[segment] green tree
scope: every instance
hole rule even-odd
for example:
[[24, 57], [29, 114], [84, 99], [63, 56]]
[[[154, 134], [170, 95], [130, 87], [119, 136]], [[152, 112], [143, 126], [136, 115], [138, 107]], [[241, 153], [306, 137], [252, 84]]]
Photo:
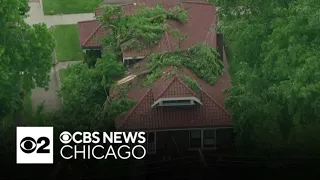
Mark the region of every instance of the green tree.
[[[90, 68], [87, 64], [78, 64], [68, 67], [68, 74], [60, 91], [60, 94], [63, 99], [62, 116], [69, 121], [70, 125], [66, 127], [72, 127], [88, 129], [96, 129], [109, 127], [112, 129], [114, 128], [113, 124], [114, 116], [108, 116], [113, 113], [112, 110], [118, 111], [115, 106], [111, 111], [110, 107], [106, 112], [107, 107], [111, 102], [108, 101], [109, 93], [110, 88], [114, 86], [116, 79], [124, 75], [124, 68], [122, 63], [116, 59], [114, 54], [106, 52], [104, 52], [101, 59], [98, 59], [94, 68]], [[78, 125], [77, 127], [73, 125]]]
[[28, 25], [24, 22], [25, 14], [29, 9], [26, 0], [5, 0], [1, 2], [0, 13], [0, 35], [1, 39], [0, 46], [0, 112], [0, 118], [14, 112], [14, 120], [17, 122], [22, 121], [22, 114], [24, 94], [28, 93], [36, 86], [41, 87], [45, 87], [48, 85], [50, 69], [52, 65], [51, 55], [54, 47], [54, 42], [50, 32], [44, 24], [37, 24], [32, 26]]
[[[308, 131], [313, 132], [320, 129], [319, 123], [320, 117], [318, 112], [320, 108], [320, 79], [318, 67], [320, 66], [319, 42], [319, 12], [320, 2], [313, 0], [253, 1], [249, 0], [243, 1], [239, 0], [229, 1], [217, 0], [221, 21], [219, 25], [220, 31], [224, 34], [227, 46], [233, 85], [229, 92], [230, 96], [227, 100], [227, 105], [232, 112], [235, 130], [238, 135], [238, 146], [242, 145], [248, 148], [253, 148], [262, 152], [282, 152], [289, 154], [288, 152], [301, 152], [310, 153], [318, 150], [320, 144], [315, 142], [316, 135], [307, 133]], [[301, 143], [308, 149], [301, 150]]]

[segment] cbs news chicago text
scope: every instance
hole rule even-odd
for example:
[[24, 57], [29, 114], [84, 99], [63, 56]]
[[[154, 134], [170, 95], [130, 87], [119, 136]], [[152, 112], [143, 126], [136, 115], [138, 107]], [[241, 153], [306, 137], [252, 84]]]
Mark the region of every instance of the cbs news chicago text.
[[[90, 159], [103, 160], [107, 159], [111, 156], [115, 159], [127, 159], [131, 158], [138, 159], [143, 159], [146, 154], [146, 149], [144, 145], [146, 141], [145, 132], [76, 132], [72, 133], [65, 131], [59, 134], [59, 138], [62, 145], [59, 153], [62, 158], [67, 160], [72, 159]], [[17, 164], [53, 164], [53, 127], [17, 127], [17, 134], [16, 138], [17, 148]]]

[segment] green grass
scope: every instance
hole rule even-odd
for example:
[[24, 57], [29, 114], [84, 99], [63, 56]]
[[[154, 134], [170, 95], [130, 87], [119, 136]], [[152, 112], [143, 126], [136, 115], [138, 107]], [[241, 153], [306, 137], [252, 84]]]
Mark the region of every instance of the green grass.
[[59, 71], [59, 75], [61, 83], [62, 85], [64, 81], [66, 76], [68, 76], [68, 69], [60, 69]]
[[61, 62], [66, 61], [83, 60], [83, 53], [80, 47], [80, 44], [78, 34], [77, 26], [75, 25], [58, 25], [53, 28], [53, 31], [54, 37], [56, 41], [56, 55], [57, 61]]
[[45, 15], [67, 14], [87, 13], [92, 13], [94, 8], [98, 6], [102, 0], [43, 0], [43, 10]]

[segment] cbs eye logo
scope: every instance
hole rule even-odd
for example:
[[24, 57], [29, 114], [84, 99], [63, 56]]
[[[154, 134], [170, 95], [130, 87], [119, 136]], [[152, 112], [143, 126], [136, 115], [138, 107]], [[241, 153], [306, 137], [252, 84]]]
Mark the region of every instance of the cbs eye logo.
[[16, 127], [16, 163], [19, 164], [53, 164], [53, 156], [54, 156], [53, 152], [54, 140], [53, 136], [54, 132], [53, 131], [53, 127]]
[[59, 139], [60, 137], [60, 141], [64, 144], [67, 144], [71, 142], [72, 141], [72, 137], [71, 133], [70, 133], [66, 131], [65, 131], [61, 133]]
[[50, 149], [48, 147], [50, 143], [50, 142], [49, 138], [45, 137], [41, 137], [36, 140], [34, 138], [30, 137], [24, 137], [20, 142], [20, 148], [22, 152], [29, 154], [34, 152], [35, 150], [37, 154], [38, 153], [50, 153]]

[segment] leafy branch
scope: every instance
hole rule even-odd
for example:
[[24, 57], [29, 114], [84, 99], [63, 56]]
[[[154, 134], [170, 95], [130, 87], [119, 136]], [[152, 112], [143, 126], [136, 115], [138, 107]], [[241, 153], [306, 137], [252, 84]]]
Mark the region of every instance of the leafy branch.
[[185, 51], [178, 51], [169, 53], [161, 54], [154, 54], [150, 56], [149, 61], [148, 67], [155, 69], [152, 73], [147, 76], [146, 80], [147, 84], [152, 84], [156, 79], [160, 77], [161, 73], [158, 73], [164, 68], [170, 66], [185, 67], [189, 69], [194, 73], [200, 78], [204, 79], [206, 81], [210, 84], [214, 84], [219, 76], [223, 73], [223, 64], [219, 57], [219, 56], [215, 49], [202, 43], [200, 43]]
[[138, 50], [143, 49], [154, 46], [160, 41], [164, 34], [169, 28], [166, 20], [174, 20], [182, 23], [186, 23], [187, 19], [187, 11], [181, 7], [177, 7], [167, 10], [160, 5], [153, 7], [139, 7], [136, 12], [130, 15], [122, 15], [122, 9], [117, 6], [109, 5], [104, 6], [104, 12], [102, 16], [99, 17], [101, 24], [107, 29], [111, 29], [111, 34], [116, 40], [116, 44], [118, 51], [125, 50]]

